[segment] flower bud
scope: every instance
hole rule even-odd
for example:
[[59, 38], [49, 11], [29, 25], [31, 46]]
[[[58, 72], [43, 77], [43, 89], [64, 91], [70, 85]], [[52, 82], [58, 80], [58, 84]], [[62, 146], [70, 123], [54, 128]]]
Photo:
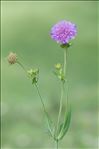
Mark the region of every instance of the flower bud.
[[55, 66], [56, 69], [61, 69], [62, 67], [63, 66], [59, 63], [55, 64]]
[[34, 84], [38, 82], [38, 78], [39, 70], [38, 68], [34, 69], [29, 69], [31, 70], [27, 71], [28, 75], [32, 80], [32, 84]]
[[16, 53], [10, 52], [10, 54], [9, 54], [7, 59], [8, 59], [9, 64], [15, 64], [17, 60], [17, 57]]
[[62, 66], [62, 64], [58, 63], [56, 64], [55, 65], [55, 69], [54, 73], [60, 80], [64, 82], [65, 80], [64, 74]]

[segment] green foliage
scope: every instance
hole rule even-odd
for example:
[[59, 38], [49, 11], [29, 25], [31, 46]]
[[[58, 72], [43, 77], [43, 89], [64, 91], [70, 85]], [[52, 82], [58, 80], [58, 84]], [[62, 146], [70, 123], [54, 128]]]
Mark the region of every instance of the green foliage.
[[65, 78], [62, 66], [60, 63], [57, 63], [55, 66], [54, 74], [56, 75], [58, 79], [59, 79], [63, 82], [65, 82]]
[[35, 68], [37, 69], [29, 69], [31, 70], [27, 71], [28, 75], [31, 79], [32, 80], [32, 84], [34, 84], [38, 82], [39, 69]]
[[[44, 97], [49, 97], [45, 101], [48, 108], [53, 119], [56, 119], [56, 114], [58, 105], [59, 89], [58, 83], [56, 83], [56, 79], [52, 79], [52, 75], [48, 74], [52, 69], [52, 65], [58, 62], [63, 62], [63, 49], [61, 49], [62, 52], [60, 53], [60, 47], [52, 41], [48, 35], [50, 27], [57, 21], [63, 19], [70, 19], [74, 22], [79, 26], [79, 33], [76, 39], [73, 47], [69, 51], [69, 61], [68, 78], [70, 82], [69, 94], [69, 98], [72, 102], [73, 112], [70, 133], [66, 133], [67, 137], [63, 139], [60, 143], [61, 148], [80, 148], [78, 149], [85, 148], [98, 148], [97, 143], [98, 129], [97, 114], [97, 87], [95, 87], [97, 83], [97, 24], [97, 3], [96, 1], [69, 1], [51, 2], [45, 1], [45, 2], [13, 1], [10, 2], [4, 1], [1, 2], [2, 12], [1, 20], [2, 24], [1, 28], [2, 32], [2, 53], [1, 57], [2, 67], [2, 109], [2, 149], [8, 148], [11, 149], [27, 149], [44, 148], [53, 148], [53, 141], [46, 135], [42, 131], [43, 124], [42, 119], [41, 105], [38, 97], [36, 93], [31, 86], [29, 81], [25, 78], [23, 70], [16, 65], [14, 66], [8, 66], [8, 65], [5, 59], [10, 50], [16, 52], [20, 56], [23, 63], [28, 65], [30, 69], [32, 64], [34, 67], [39, 66], [42, 71], [40, 74], [40, 89], [42, 85], [43, 87]], [[27, 135], [27, 139], [20, 137], [21, 133]]]
[[47, 113], [46, 114], [46, 118], [48, 129], [49, 132], [51, 136], [51, 137], [55, 138], [54, 137], [55, 128], [51, 119]]
[[60, 125], [59, 135], [58, 135], [57, 139], [59, 140], [63, 138], [68, 130], [69, 126], [70, 126], [71, 114], [71, 109], [69, 109], [67, 113], [66, 111], [66, 115], [65, 115], [63, 124]]

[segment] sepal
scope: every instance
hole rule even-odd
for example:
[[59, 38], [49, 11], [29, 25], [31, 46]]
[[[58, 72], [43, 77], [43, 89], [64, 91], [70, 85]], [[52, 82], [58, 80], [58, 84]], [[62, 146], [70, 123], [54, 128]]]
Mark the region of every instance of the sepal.
[[72, 43], [70, 42], [68, 43], [59, 45], [63, 48], [67, 48], [66, 49], [72, 45]]

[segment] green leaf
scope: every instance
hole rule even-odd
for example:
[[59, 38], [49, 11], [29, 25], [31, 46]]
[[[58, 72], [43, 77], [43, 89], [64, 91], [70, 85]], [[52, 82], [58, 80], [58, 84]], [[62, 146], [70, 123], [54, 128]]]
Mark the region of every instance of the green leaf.
[[38, 83], [37, 82], [38, 80], [35, 76], [32, 80], [32, 84]]
[[71, 116], [71, 110], [70, 108], [66, 115], [64, 121], [64, 122], [61, 126], [61, 128], [59, 134], [57, 138], [59, 140], [63, 138], [68, 130], [70, 124]]
[[60, 133], [63, 126], [63, 122], [62, 124], [60, 124], [59, 128], [58, 133]]

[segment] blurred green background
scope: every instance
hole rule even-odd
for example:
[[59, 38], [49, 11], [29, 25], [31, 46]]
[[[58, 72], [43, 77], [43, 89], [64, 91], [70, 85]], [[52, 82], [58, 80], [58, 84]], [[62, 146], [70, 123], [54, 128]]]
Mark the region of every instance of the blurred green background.
[[1, 25], [2, 45], [1, 49], [2, 72], [2, 102], [1, 100], [2, 108], [2, 149], [16, 149], [14, 148], [23, 149], [23, 148], [30, 149], [37, 149], [41, 148], [43, 149], [54, 148], [55, 144], [48, 134], [43, 111], [39, 97], [38, 97], [36, 89], [31, 85], [31, 81], [25, 76], [24, 72], [17, 64], [10, 66], [7, 62], [6, 58], [10, 51], [16, 52], [20, 60], [28, 69], [38, 67], [40, 68], [39, 87], [48, 111], [55, 123], [57, 117], [60, 94], [60, 85], [56, 78], [53, 74], [53, 67], [55, 63], [59, 62], [63, 63], [63, 49], [61, 49], [59, 45], [50, 38], [50, 30], [52, 26], [56, 23], [61, 20], [69, 20], [73, 22], [77, 25], [78, 29], [78, 34], [76, 38], [73, 42], [73, 46], [69, 49], [68, 62], [68, 68], [67, 77], [69, 81], [69, 99], [72, 105], [72, 119], [70, 127], [68, 132], [64, 138], [59, 144], [60, 148], [74, 148], [79, 149], [83, 148], [88, 149], [98, 149], [98, 110], [97, 103], [98, 105], [97, 96], [97, 2], [93, 1], [89, 1], [53, 2], [34, 2], [32, 1], [28, 2], [22, 1], [24, 2], [15, 1], [17, 2], [6, 2], [2, 2]]

